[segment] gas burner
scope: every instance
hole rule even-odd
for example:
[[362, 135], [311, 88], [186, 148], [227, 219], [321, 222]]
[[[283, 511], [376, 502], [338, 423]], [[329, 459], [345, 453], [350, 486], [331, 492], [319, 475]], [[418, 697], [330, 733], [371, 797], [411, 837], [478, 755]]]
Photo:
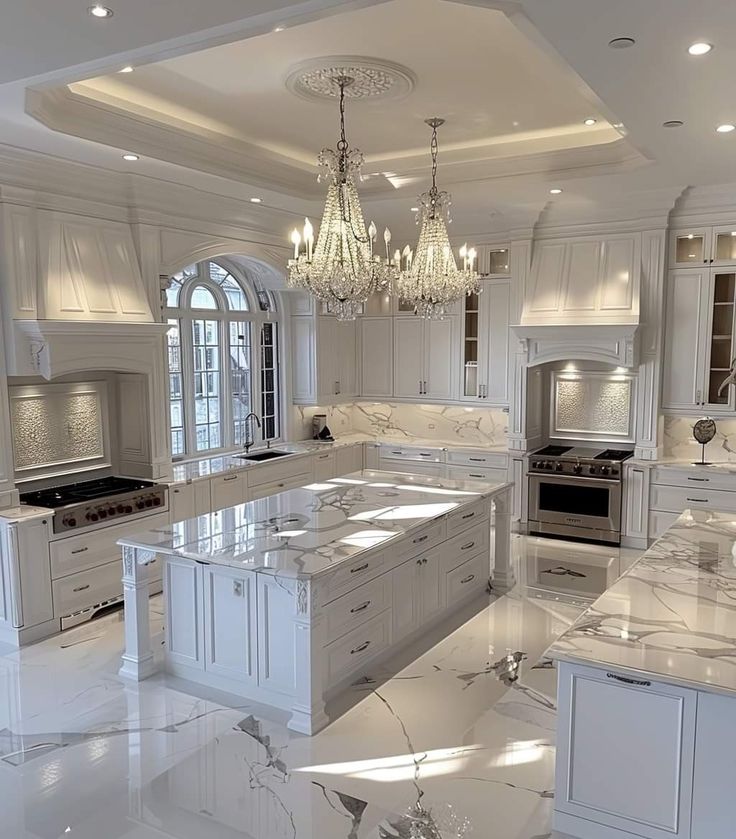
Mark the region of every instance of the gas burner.
[[594, 457], [597, 460], [604, 460], [622, 462], [633, 456], [633, 452], [629, 450], [607, 449]]
[[551, 457], [557, 457], [563, 455], [571, 450], [571, 446], [549, 445], [533, 453], [538, 456]]

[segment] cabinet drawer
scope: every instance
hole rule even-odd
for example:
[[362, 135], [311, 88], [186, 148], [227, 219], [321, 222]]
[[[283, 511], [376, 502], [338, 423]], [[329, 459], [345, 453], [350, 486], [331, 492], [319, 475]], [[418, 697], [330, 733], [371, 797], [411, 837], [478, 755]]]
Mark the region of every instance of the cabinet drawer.
[[446, 605], [449, 609], [454, 603], [468, 596], [473, 592], [477, 593], [485, 588], [490, 577], [490, 563], [487, 553], [481, 553], [461, 564], [446, 575]]
[[259, 485], [250, 489], [250, 500], [256, 500], [301, 487], [312, 482], [312, 473], [303, 473], [305, 474], [293, 475], [272, 483]]
[[407, 560], [422, 553], [444, 541], [446, 537], [446, 526], [444, 520], [439, 520], [404, 538], [397, 544], [395, 554], [396, 564], [401, 564]]
[[507, 472], [506, 468], [481, 468], [469, 466], [464, 466], [452, 465], [447, 467], [447, 476], [452, 479], [459, 480], [476, 480], [483, 481], [494, 484], [508, 482]]
[[325, 651], [327, 659], [327, 683], [330, 687], [360, 668], [364, 662], [369, 660], [389, 646], [391, 639], [391, 610], [387, 610], [346, 635], [325, 647]]
[[249, 484], [250, 488], [274, 484], [292, 478], [296, 475], [302, 475], [307, 472], [311, 478], [312, 469], [311, 456], [298, 456], [296, 457], [286, 457], [279, 461], [253, 467], [248, 472]]
[[448, 538], [452, 537], [468, 529], [477, 523], [482, 520], [489, 521], [490, 513], [490, 501], [485, 500], [472, 505], [465, 506], [457, 511], [448, 514], [447, 521], [447, 534]]
[[386, 444], [381, 444], [380, 451], [380, 458], [393, 459], [409, 460], [432, 463], [430, 462], [442, 463], [445, 461], [444, 454], [444, 450], [439, 448], [416, 448], [403, 446], [393, 446]]
[[362, 554], [351, 560], [341, 563], [329, 577], [325, 602], [328, 602], [375, 577], [386, 569], [386, 555], [381, 553]]
[[129, 534], [168, 525], [168, 514], [160, 514], [155, 516], [139, 518], [127, 524], [106, 528], [89, 533], [56, 540], [50, 543], [50, 562], [52, 579], [57, 579], [81, 571], [121, 559], [122, 555], [122, 548], [116, 544], [117, 540]]
[[447, 464], [472, 467], [476, 469], [503, 469], [505, 473], [507, 467], [507, 455], [504, 453], [495, 453], [479, 451], [455, 450], [447, 450]]
[[53, 581], [52, 586], [54, 613], [54, 617], [63, 617], [118, 596], [122, 595], [122, 564], [119, 560]]
[[210, 482], [211, 500], [212, 511], [224, 509], [244, 503], [247, 497], [247, 477], [245, 472], [230, 472], [230, 473], [213, 477]]
[[385, 609], [389, 605], [390, 589], [390, 574], [383, 574], [372, 581], [364, 584], [331, 602], [325, 610], [325, 614], [327, 626], [327, 643], [333, 641], [354, 628], [361, 625]]
[[685, 487], [706, 490], [714, 489], [715, 490], [736, 491], [736, 474], [730, 474], [726, 473], [720, 474], [710, 470], [684, 469], [678, 469], [657, 467], [652, 470], [651, 484]]
[[490, 569], [490, 523], [487, 518], [479, 521], [471, 528], [461, 533], [444, 543], [442, 547], [442, 564], [445, 571], [450, 571], [466, 561], [470, 557], [480, 553], [485, 555]]
[[729, 492], [702, 487], [681, 487], [652, 485], [651, 490], [651, 508], [655, 510], [673, 512], [681, 512], [686, 509], [709, 509], [729, 511], [736, 511], [736, 492]]

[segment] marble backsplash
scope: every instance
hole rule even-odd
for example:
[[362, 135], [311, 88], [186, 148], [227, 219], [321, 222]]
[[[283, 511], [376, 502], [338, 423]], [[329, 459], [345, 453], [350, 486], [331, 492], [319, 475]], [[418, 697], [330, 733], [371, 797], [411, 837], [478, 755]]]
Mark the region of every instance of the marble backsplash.
[[[700, 417], [675, 417], [669, 416], [664, 418], [664, 457], [669, 458], [680, 459], [692, 461], [700, 460], [702, 447], [693, 439], [693, 426]], [[717, 430], [714, 439], [705, 447], [705, 457], [707, 461], [718, 462], [728, 461], [736, 463], [736, 418], [732, 419], [716, 419]]]
[[499, 409], [467, 407], [455, 405], [420, 405], [416, 404], [361, 402], [324, 408], [308, 407], [296, 407], [295, 430], [297, 434], [301, 433], [301, 439], [311, 436], [312, 418], [317, 412], [327, 414], [327, 423], [334, 435], [353, 433], [362, 433], [374, 438], [435, 440], [470, 445], [505, 447], [507, 440], [508, 414]]

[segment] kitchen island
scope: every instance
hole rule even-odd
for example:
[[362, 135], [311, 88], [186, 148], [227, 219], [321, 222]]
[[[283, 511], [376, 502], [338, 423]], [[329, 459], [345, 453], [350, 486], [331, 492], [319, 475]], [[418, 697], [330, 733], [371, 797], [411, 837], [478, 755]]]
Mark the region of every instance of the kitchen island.
[[166, 639], [163, 664], [168, 673], [290, 712], [289, 728], [311, 735], [328, 724], [324, 702], [364, 673], [367, 666], [387, 657], [484, 591], [491, 575], [491, 511], [495, 509], [493, 586], [503, 591], [513, 579], [510, 567], [511, 486], [386, 472], [362, 471], [211, 513], [119, 541], [123, 548], [126, 647], [120, 674], [141, 681], [159, 669], [151, 646], [146, 565], [163, 558]]
[[732, 796], [736, 746], [736, 513], [697, 510], [684, 512], [660, 539], [552, 645], [547, 654], [558, 661], [558, 728], [555, 805], [555, 827], [566, 834], [587, 839], [665, 839], [730, 839], [734, 836]]

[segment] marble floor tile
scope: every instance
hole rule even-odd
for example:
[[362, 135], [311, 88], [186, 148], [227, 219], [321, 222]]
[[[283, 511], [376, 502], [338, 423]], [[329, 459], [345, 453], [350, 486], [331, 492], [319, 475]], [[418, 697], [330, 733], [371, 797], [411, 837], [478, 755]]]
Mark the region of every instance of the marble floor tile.
[[[342, 714], [312, 739], [287, 731], [283, 718], [253, 705], [234, 707], [217, 698], [187, 693], [183, 685], [160, 675], [139, 684], [125, 683], [116, 676], [123, 644], [121, 613], [112, 614], [27, 648], [0, 654], [0, 833], [2, 839], [428, 839], [558, 839], [551, 829], [554, 778], [556, 670], [543, 654], [621, 564], [619, 551], [515, 536], [514, 549], [518, 584], [508, 595], [479, 602], [463, 623], [436, 631], [430, 648], [408, 650], [359, 680], [331, 711]], [[152, 629], [161, 633], [162, 610], [153, 604]]]

